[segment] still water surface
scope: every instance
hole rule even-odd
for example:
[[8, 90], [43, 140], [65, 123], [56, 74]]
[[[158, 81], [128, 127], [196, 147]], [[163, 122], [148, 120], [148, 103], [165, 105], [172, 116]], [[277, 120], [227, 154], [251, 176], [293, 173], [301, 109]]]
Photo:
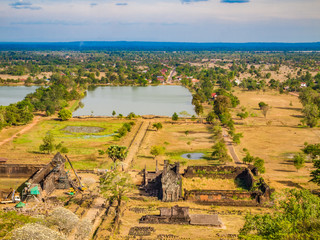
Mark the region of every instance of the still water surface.
[[149, 115], [171, 116], [175, 112], [187, 111], [191, 115], [195, 114], [192, 103], [192, 96], [187, 88], [180, 86], [149, 86], [145, 87], [129, 86], [105, 86], [101, 87], [96, 87], [92, 90], [88, 90], [87, 95], [82, 101], [84, 107], [76, 110], [73, 114], [75, 116], [91, 115], [98, 116], [111, 116], [114, 109], [117, 115], [121, 113], [125, 116], [132, 112], [138, 115]]
[[28, 87], [24, 86], [0, 86], [0, 105], [5, 106], [7, 106], [13, 103], [15, 103], [24, 99], [27, 94], [34, 92], [39, 87], [37, 86], [32, 86]]

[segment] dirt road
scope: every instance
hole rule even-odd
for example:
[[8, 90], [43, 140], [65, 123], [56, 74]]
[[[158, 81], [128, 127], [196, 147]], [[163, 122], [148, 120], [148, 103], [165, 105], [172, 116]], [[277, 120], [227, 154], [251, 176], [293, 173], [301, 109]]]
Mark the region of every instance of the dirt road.
[[150, 124], [150, 122], [146, 120], [143, 120], [140, 127], [139, 127], [138, 131], [134, 137], [133, 141], [131, 145], [128, 150], [128, 154], [124, 162], [123, 161], [123, 166], [124, 170], [127, 170], [130, 166], [134, 158], [137, 154], [142, 141]]
[[38, 117], [35, 117], [31, 123], [27, 125], [21, 130], [15, 134], [8, 138], [1, 141], [0, 142], [0, 146], [8, 142], [13, 140], [13, 139], [19, 135], [20, 135], [26, 132], [35, 126], [39, 121], [41, 117], [37, 116]]
[[299, 93], [293, 92], [289, 92], [289, 94], [294, 96], [299, 97]]

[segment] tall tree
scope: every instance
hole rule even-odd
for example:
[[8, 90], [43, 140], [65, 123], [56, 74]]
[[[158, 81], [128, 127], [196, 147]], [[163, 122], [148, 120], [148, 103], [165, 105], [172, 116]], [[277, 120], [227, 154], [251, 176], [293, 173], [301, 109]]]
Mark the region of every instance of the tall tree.
[[178, 119], [179, 118], [177, 113], [175, 111], [173, 115], [172, 114], [172, 119], [173, 121], [177, 121]]
[[111, 145], [106, 151], [106, 152], [108, 156], [114, 163], [114, 166], [118, 160], [123, 161], [126, 157], [128, 153], [127, 148], [125, 146]]
[[165, 150], [165, 147], [156, 145], [154, 146], [152, 146], [150, 151], [150, 155], [151, 153], [154, 157], [154, 159], [158, 156], [164, 154]]
[[319, 117], [319, 110], [317, 106], [313, 104], [309, 104], [305, 105], [302, 111], [304, 115], [304, 117], [303, 122], [308, 126], [312, 128], [316, 126], [317, 126]]
[[303, 154], [299, 153], [300, 154], [296, 154], [293, 159], [294, 166], [297, 170], [297, 171], [303, 167], [304, 167], [305, 161], [305, 156]]
[[58, 117], [63, 121], [65, 121], [71, 118], [72, 118], [72, 112], [70, 110], [66, 109], [61, 109], [58, 114]]
[[156, 130], [157, 131], [163, 128], [162, 124], [160, 122], [158, 123], [154, 123], [153, 126]]
[[312, 171], [310, 175], [312, 179], [309, 181], [316, 183], [318, 185], [320, 185], [320, 160], [314, 160], [314, 166], [315, 170]]
[[53, 151], [55, 147], [54, 142], [54, 138], [51, 132], [48, 132], [44, 138], [43, 139], [43, 145], [42, 143], [39, 147], [39, 150], [42, 152], [47, 152], [48, 154], [52, 152]]
[[134, 187], [134, 186], [130, 177], [128, 173], [115, 170], [116, 171], [108, 172], [105, 175], [100, 178], [100, 188], [102, 195], [111, 203], [116, 202], [115, 215], [114, 222], [115, 232], [118, 232], [121, 220], [121, 216], [123, 215], [122, 202], [128, 200], [128, 194]]

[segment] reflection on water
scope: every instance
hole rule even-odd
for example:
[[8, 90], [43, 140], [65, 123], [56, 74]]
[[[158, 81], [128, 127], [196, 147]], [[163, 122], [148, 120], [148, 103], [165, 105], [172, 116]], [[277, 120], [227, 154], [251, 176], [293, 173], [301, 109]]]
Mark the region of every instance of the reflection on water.
[[195, 160], [198, 160], [203, 158], [204, 154], [205, 153], [187, 153], [180, 156], [183, 158]]
[[15, 103], [22, 100], [26, 97], [27, 94], [35, 92], [36, 89], [40, 87], [36, 86], [28, 86], [30, 87], [24, 86], [0, 86], [0, 105], [5, 106], [7, 106], [13, 103]]
[[79, 108], [72, 114], [75, 116], [91, 115], [98, 116], [112, 116], [113, 109], [118, 116], [118, 114], [128, 115], [131, 111], [138, 115], [156, 115], [171, 116], [175, 112], [187, 111], [191, 115], [195, 114], [191, 103], [192, 99], [191, 93], [185, 88], [181, 86], [149, 86], [145, 87], [129, 86], [105, 86], [103, 87], [91, 87], [86, 96], [82, 101], [84, 108]]

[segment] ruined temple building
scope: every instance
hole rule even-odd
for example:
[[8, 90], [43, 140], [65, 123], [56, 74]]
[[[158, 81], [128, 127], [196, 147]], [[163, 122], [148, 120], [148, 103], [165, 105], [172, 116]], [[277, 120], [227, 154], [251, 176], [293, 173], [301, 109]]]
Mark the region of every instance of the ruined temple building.
[[67, 172], [65, 170], [65, 165], [66, 159], [59, 153], [57, 153], [52, 160], [52, 161], [37, 171], [30, 177], [26, 183], [26, 187], [24, 189], [22, 193], [23, 199], [28, 198], [33, 195], [31, 190], [37, 188], [39, 192], [38, 197], [43, 197], [52, 193], [56, 189], [69, 189], [73, 184], [69, 177]]
[[193, 225], [200, 225], [207, 226], [224, 227], [222, 222], [217, 214], [189, 214], [189, 207], [181, 207], [177, 205], [170, 208], [163, 207], [159, 208], [160, 212], [160, 215], [148, 215], [144, 216], [140, 219], [140, 223], [151, 224], [170, 224]]
[[180, 170], [180, 165], [179, 161], [174, 164], [169, 164], [168, 160], [164, 160], [164, 166], [162, 171], [158, 170], [157, 166], [155, 172], [149, 172], [144, 169], [144, 181], [141, 187], [143, 189], [150, 195], [156, 197], [161, 200], [167, 202], [173, 202], [177, 201], [181, 198], [182, 194], [182, 185], [181, 176], [179, 172]]

